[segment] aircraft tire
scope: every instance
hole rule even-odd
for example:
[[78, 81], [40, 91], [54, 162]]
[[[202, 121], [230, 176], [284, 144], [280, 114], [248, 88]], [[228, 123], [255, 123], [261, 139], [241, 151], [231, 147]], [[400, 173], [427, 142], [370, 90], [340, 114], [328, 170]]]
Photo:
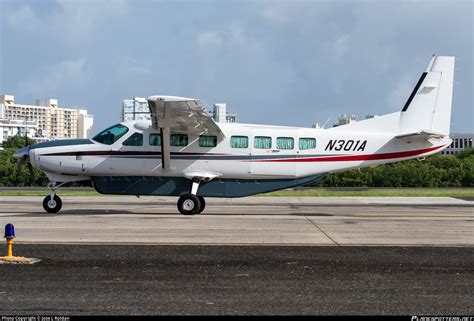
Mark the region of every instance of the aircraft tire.
[[55, 195], [53, 198], [53, 200], [51, 200], [51, 198], [49, 195], [45, 197], [43, 201], [43, 207], [47, 213], [55, 213], [59, 212], [62, 207], [62, 201], [59, 196]]
[[177, 204], [178, 210], [179, 210], [181, 214], [188, 215], [193, 215], [199, 213], [199, 212], [201, 208], [201, 204], [200, 200], [196, 195], [190, 194], [185, 194], [180, 197]]
[[198, 196], [198, 197], [200, 201], [201, 206], [199, 212], [198, 210], [198, 214], [202, 213], [204, 211], [206, 204], [204, 197], [200, 196]]

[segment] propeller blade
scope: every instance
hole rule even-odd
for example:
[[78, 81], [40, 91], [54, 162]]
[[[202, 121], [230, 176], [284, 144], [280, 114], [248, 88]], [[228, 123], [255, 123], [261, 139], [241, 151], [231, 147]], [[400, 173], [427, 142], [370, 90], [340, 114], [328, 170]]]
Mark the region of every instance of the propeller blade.
[[27, 164], [29, 170], [30, 176], [30, 181], [31, 185], [34, 185], [35, 181], [36, 181], [35, 176], [35, 174], [31, 163], [29, 161]]

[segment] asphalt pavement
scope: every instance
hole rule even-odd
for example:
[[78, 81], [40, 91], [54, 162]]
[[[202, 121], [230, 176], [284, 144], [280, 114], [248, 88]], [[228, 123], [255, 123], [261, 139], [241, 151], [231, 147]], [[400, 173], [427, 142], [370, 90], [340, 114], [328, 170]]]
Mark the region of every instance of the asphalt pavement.
[[[14, 249], [17, 255], [41, 258], [41, 262], [34, 265], [0, 265], [0, 315], [59, 315], [109, 314], [116, 315], [142, 314], [165, 315], [293, 315], [348, 314], [459, 315], [472, 315], [474, 311], [474, 247], [386, 247], [287, 246], [117, 245], [101, 245], [17, 244]], [[2, 244], [0, 250], [3, 254], [6, 247]]]

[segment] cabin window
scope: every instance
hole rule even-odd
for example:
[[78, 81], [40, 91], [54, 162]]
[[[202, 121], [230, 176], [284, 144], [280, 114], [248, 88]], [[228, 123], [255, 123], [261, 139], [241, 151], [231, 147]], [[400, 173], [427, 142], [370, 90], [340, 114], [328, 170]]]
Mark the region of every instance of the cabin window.
[[149, 137], [149, 145], [152, 146], [161, 146], [161, 135], [159, 134], [150, 134]]
[[188, 144], [188, 135], [186, 134], [171, 134], [170, 139], [170, 145], [173, 146], [187, 146]]
[[132, 135], [123, 142], [123, 145], [126, 146], [142, 146], [143, 144], [143, 134], [139, 133], [135, 133]]
[[232, 136], [231, 139], [230, 144], [232, 148], [248, 148], [248, 137], [246, 136]]
[[277, 148], [280, 149], [285, 150], [289, 150], [294, 148], [294, 139], [290, 137], [278, 137], [277, 140]]
[[299, 148], [300, 150], [315, 149], [316, 147], [316, 139], [314, 138], [300, 138], [299, 141]]
[[202, 147], [216, 147], [217, 143], [217, 136], [200, 136], [199, 139], [199, 146]]
[[254, 139], [254, 148], [259, 149], [270, 149], [272, 144], [272, 140], [271, 137], [259, 136], [255, 136]]
[[112, 126], [104, 130], [92, 138], [95, 141], [104, 144], [111, 145], [114, 143], [124, 135], [128, 132], [129, 129], [126, 126], [119, 124]]

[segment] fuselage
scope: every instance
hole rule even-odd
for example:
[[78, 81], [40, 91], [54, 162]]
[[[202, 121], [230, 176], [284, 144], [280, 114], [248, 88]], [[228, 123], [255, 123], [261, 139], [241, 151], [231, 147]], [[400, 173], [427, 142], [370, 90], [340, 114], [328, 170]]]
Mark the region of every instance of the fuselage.
[[148, 122], [126, 122], [121, 124], [126, 132], [113, 142], [99, 143], [97, 139], [49, 142], [33, 145], [29, 150], [30, 161], [34, 166], [52, 176], [63, 177], [62, 181], [86, 179], [96, 176], [139, 176], [184, 177], [193, 172], [208, 173], [214, 177], [242, 179], [292, 179], [355, 168], [371, 166], [418, 157], [422, 157], [438, 152], [450, 143], [449, 138], [434, 139], [430, 141], [408, 143], [395, 139], [393, 133], [347, 132], [340, 130], [288, 127], [231, 123], [219, 125], [226, 137], [198, 136], [176, 132], [172, 133], [170, 150], [171, 154], [171, 168], [166, 170], [162, 169], [161, 145], [160, 132], [155, 130]]

